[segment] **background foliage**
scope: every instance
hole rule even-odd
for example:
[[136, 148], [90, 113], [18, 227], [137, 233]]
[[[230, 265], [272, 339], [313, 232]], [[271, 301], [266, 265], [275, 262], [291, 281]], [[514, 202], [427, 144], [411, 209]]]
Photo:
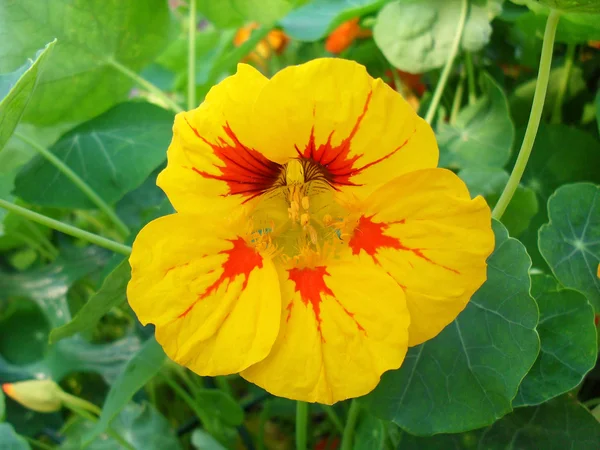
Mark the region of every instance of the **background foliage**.
[[[600, 3], [595, 0], [196, 0], [72, 0], [0, 0], [0, 383], [46, 378], [56, 381], [70, 398], [84, 399], [53, 413], [32, 412], [0, 393], [0, 448], [14, 449], [274, 449], [294, 449], [295, 402], [271, 396], [236, 376], [203, 379], [167, 360], [150, 327], [142, 327], [124, 300], [130, 270], [124, 255], [139, 229], [151, 220], [173, 210], [154, 180], [164, 165], [175, 112], [200, 103], [210, 88], [234, 71], [238, 61], [250, 62], [269, 77], [285, 66], [329, 55], [356, 60], [400, 92], [423, 117], [428, 112], [440, 146], [440, 165], [456, 171], [474, 195], [483, 195], [493, 208], [512, 173], [534, 97], [545, 24], [553, 9], [561, 11], [542, 120], [526, 170], [502, 219], [493, 223], [497, 246], [488, 261], [488, 279], [459, 317], [434, 339], [410, 350], [402, 368], [385, 374], [376, 390], [353, 404], [343, 402], [330, 407], [310, 405], [308, 435], [310, 449], [338, 449], [344, 429], [355, 432], [341, 444], [347, 449], [599, 449], [600, 445], [600, 383], [596, 311], [600, 310]], [[111, 251], [54, 230], [2, 205], [15, 205], [115, 241]], [[457, 57], [452, 65], [447, 64], [456, 38]], [[433, 91], [446, 84], [438, 104]], [[464, 13], [464, 30], [456, 36]]]

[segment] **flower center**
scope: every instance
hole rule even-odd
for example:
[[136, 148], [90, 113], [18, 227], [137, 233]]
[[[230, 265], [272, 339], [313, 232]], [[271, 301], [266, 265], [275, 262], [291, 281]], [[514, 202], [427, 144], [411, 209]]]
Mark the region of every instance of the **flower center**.
[[349, 226], [350, 211], [338, 193], [327, 180], [326, 173], [320, 165], [311, 159], [297, 158], [289, 161], [282, 166], [282, 171], [278, 180], [273, 187], [258, 198], [251, 212], [248, 223], [249, 241], [259, 252], [279, 256], [292, 265], [302, 267], [313, 267], [319, 264], [343, 245]]

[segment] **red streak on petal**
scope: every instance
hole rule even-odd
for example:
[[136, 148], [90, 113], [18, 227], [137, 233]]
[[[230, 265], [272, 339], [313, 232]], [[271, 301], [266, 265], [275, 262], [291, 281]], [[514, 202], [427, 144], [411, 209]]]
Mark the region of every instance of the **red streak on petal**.
[[460, 272], [454, 269], [438, 263], [423, 254], [422, 249], [409, 248], [403, 245], [400, 240], [394, 237], [385, 235], [384, 231], [389, 228], [390, 224], [396, 223], [400, 224], [405, 222], [405, 219], [399, 221], [387, 223], [378, 223], [372, 221], [373, 216], [367, 217], [362, 215], [348, 244], [352, 250], [352, 254], [357, 255], [363, 250], [372, 257], [375, 263], [380, 264], [376, 257], [377, 253], [380, 248], [390, 248], [410, 252], [429, 263], [437, 266], [456, 274], [460, 274]]
[[295, 291], [300, 293], [301, 299], [306, 306], [311, 305], [314, 312], [317, 323], [317, 329], [324, 343], [324, 340], [321, 329], [320, 304], [322, 300], [321, 294], [326, 294], [334, 297], [333, 293], [325, 283], [324, 276], [328, 274], [325, 266], [318, 266], [314, 268], [293, 268], [288, 270], [289, 274], [289, 279], [295, 283]]
[[165, 272], [165, 276], [171, 271], [177, 268], [180, 268], [188, 266], [190, 263], [191, 262], [186, 262], [186, 263], [179, 265], [177, 265], [167, 268]]
[[224, 132], [231, 141], [230, 143], [222, 137], [218, 138], [218, 143], [212, 143], [200, 135], [197, 129], [192, 126], [185, 116], [185, 121], [197, 137], [210, 147], [223, 164], [216, 167], [220, 170], [222, 174], [216, 175], [195, 168], [191, 169], [205, 178], [223, 181], [229, 186], [229, 194], [238, 194], [252, 198], [270, 189], [278, 179], [283, 169], [281, 165], [269, 160], [257, 151], [244, 145], [227, 123], [223, 127]]
[[350, 157], [351, 144], [368, 110], [372, 95], [371, 91], [367, 96], [362, 112], [358, 117], [349, 135], [336, 146], [332, 145], [332, 139], [334, 131], [330, 133], [326, 142], [317, 146], [314, 133], [314, 125], [311, 131], [308, 142], [303, 152], [296, 147], [296, 150], [301, 157], [313, 160], [322, 166], [326, 177], [332, 186], [357, 186], [357, 184], [351, 181], [351, 177], [356, 176], [366, 169], [380, 163], [393, 155], [405, 146], [410, 139], [410, 137], [398, 147], [389, 153], [376, 160], [359, 167], [355, 167], [355, 163], [364, 155], [356, 154]]
[[239, 237], [234, 240], [230, 240], [233, 244], [232, 248], [218, 253], [227, 255], [227, 260], [222, 264], [223, 271], [219, 278], [202, 293], [198, 297], [179, 317], [184, 317], [191, 311], [198, 301], [202, 300], [217, 291], [220, 286], [226, 281], [231, 284], [238, 275], [244, 275], [244, 280], [242, 286], [242, 291], [246, 288], [250, 274], [254, 269], [263, 267], [263, 260], [261, 255], [252, 248], [248, 246], [243, 238]]
[[383, 223], [378, 223], [371, 221], [372, 217], [361, 216], [352, 236], [348, 244], [352, 250], [352, 254], [357, 255], [363, 250], [372, 257], [375, 262], [379, 263], [376, 257], [379, 248], [389, 248], [401, 250], [405, 249], [398, 239], [384, 234], [384, 231], [389, 228], [389, 224]]
[[293, 302], [294, 301], [290, 302], [286, 308], [287, 313], [286, 322], [289, 322], [289, 320], [291, 316], [293, 306]]
[[[354, 317], [354, 314], [347, 310], [335, 296], [331, 289], [325, 284], [324, 275], [330, 276], [325, 266], [318, 266], [313, 268], [297, 268], [289, 269], [289, 279], [295, 283], [295, 291], [300, 293], [300, 297], [306, 306], [311, 305], [317, 322], [317, 329], [321, 337], [322, 342], [325, 342], [322, 333], [321, 327], [322, 323], [320, 305], [322, 301], [322, 294], [327, 294], [335, 300], [343, 310], [355, 323], [358, 329], [366, 334], [365, 330]], [[287, 320], [289, 320], [293, 303], [287, 306], [288, 312]]]

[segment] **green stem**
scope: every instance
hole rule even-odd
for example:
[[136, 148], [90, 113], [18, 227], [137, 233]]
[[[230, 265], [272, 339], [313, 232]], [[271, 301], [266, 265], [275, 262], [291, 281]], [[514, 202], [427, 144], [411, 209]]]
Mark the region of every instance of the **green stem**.
[[561, 80], [552, 113], [551, 120], [551, 124], [558, 124], [562, 122], [562, 110], [564, 99], [568, 86], [568, 84], [572, 69], [576, 50], [576, 44], [568, 43], [563, 70], [563, 76]]
[[589, 400], [583, 402], [583, 405], [588, 408], [590, 409], [595, 406], [600, 405], [600, 397], [596, 398], [593, 398]]
[[296, 446], [296, 450], [307, 450], [307, 438], [308, 416], [308, 403], [300, 401], [296, 401], [296, 427], [295, 432]]
[[476, 90], [476, 83], [475, 79], [474, 66], [471, 53], [469, 52], [465, 52], [465, 64], [467, 72], [468, 84], [468, 91], [469, 89], [468, 98], [469, 104], [471, 105], [475, 103], [477, 99]]
[[222, 376], [218, 376], [214, 378], [215, 383], [219, 390], [223, 391], [225, 393], [233, 398], [234, 394], [232, 389], [226, 377]]
[[196, 0], [190, 0], [189, 9], [189, 14], [188, 47], [188, 82], [187, 103], [188, 111], [196, 107], [196, 38], [197, 19], [196, 8]]
[[332, 406], [324, 405], [320, 405], [323, 410], [331, 422], [340, 434], [343, 434], [344, 430], [344, 425]]
[[266, 424], [270, 417], [270, 402], [265, 402], [265, 403], [259, 415], [258, 443], [258, 450], [266, 450], [265, 439], [265, 430]]
[[0, 200], [0, 207], [40, 224], [64, 233], [74, 237], [82, 239], [98, 246], [103, 247], [120, 254], [127, 255], [131, 254], [131, 247], [110, 240], [103, 237], [45, 216], [32, 211], [1, 199]]
[[387, 438], [387, 423], [380, 419], [379, 422], [380, 426], [380, 430], [382, 434], [380, 439], [379, 446], [377, 450], [385, 450], [386, 446]]
[[425, 119], [427, 123], [431, 124], [440, 101], [444, 89], [450, 74], [454, 60], [458, 52], [466, 20], [468, 8], [468, 0], [462, 0], [461, 14], [455, 37], [452, 46], [451, 50], [435, 90], [431, 103], [425, 116]]
[[15, 136], [32, 147], [41, 155], [53, 165], [66, 177], [94, 204], [108, 216], [123, 236], [129, 235], [129, 229], [119, 218], [111, 207], [76, 173], [53, 153], [25, 135], [16, 132]]
[[[122, 446], [129, 450], [136, 450], [133, 446], [120, 435], [109, 426], [106, 430], [106, 433], [116, 441]], [[79, 408], [71, 405], [65, 404], [66, 407], [81, 417], [92, 422], [96, 423], [98, 420], [98, 418], [89, 412], [84, 409]]]
[[39, 448], [43, 450], [54, 450], [54, 447], [24, 435], [20, 435], [20, 437], [21, 437], [27, 441], [31, 446]]
[[65, 406], [78, 408], [92, 413], [100, 417], [102, 411], [98, 406], [90, 402], [65, 392], [61, 391], [59, 395], [61, 400]]
[[354, 399], [351, 403], [342, 438], [341, 445], [341, 450], [352, 450], [353, 446], [353, 439], [354, 431], [358, 418], [360, 410], [360, 404]]
[[393, 82], [394, 82], [396, 92], [400, 93], [402, 95], [403, 88], [403, 84], [399, 75], [396, 68], [392, 66], [391, 70]]
[[160, 373], [161, 378], [168, 384], [171, 388], [188, 406], [196, 415], [200, 422], [205, 426], [209, 423], [209, 419], [201, 408], [199, 408], [196, 402], [192, 396], [185, 391], [179, 384], [168, 375], [164, 373]]
[[182, 112], [183, 108], [169, 97], [166, 93], [156, 86], [143, 78], [138, 74], [112, 58], [109, 58], [105, 60], [111, 66], [125, 75], [135, 82], [135, 83], [149, 92], [160, 98], [163, 103], [176, 113]]
[[493, 210], [492, 217], [498, 220], [502, 217], [518, 186], [526, 167], [532, 149], [542, 116], [551, 67], [553, 47], [556, 31], [560, 16], [559, 12], [555, 10], [551, 10], [547, 20], [544, 37], [538, 75], [533, 102], [527, 126], [522, 144], [515, 165], [507, 183], [496, 205]]
[[454, 124], [455, 122], [461, 106], [463, 97], [464, 89], [465, 74], [463, 69], [461, 72], [455, 95], [452, 106], [450, 117], [450, 124]]

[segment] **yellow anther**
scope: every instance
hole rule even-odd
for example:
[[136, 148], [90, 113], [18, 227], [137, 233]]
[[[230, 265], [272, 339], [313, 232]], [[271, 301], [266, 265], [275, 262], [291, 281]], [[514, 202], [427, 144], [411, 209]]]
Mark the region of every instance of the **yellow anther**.
[[307, 228], [309, 234], [310, 240], [312, 244], [318, 247], [318, 235], [316, 229], [311, 225], [309, 225], [305, 228]]
[[302, 196], [301, 202], [303, 209], [307, 211], [309, 210], [309, 198], [308, 196], [304, 196], [303, 198]]
[[325, 214], [323, 217], [323, 222], [325, 226], [329, 226], [331, 225], [333, 221], [333, 217], [329, 214]]
[[303, 213], [300, 217], [300, 222], [302, 226], [306, 226], [310, 222], [310, 218], [309, 214], [305, 213]]

